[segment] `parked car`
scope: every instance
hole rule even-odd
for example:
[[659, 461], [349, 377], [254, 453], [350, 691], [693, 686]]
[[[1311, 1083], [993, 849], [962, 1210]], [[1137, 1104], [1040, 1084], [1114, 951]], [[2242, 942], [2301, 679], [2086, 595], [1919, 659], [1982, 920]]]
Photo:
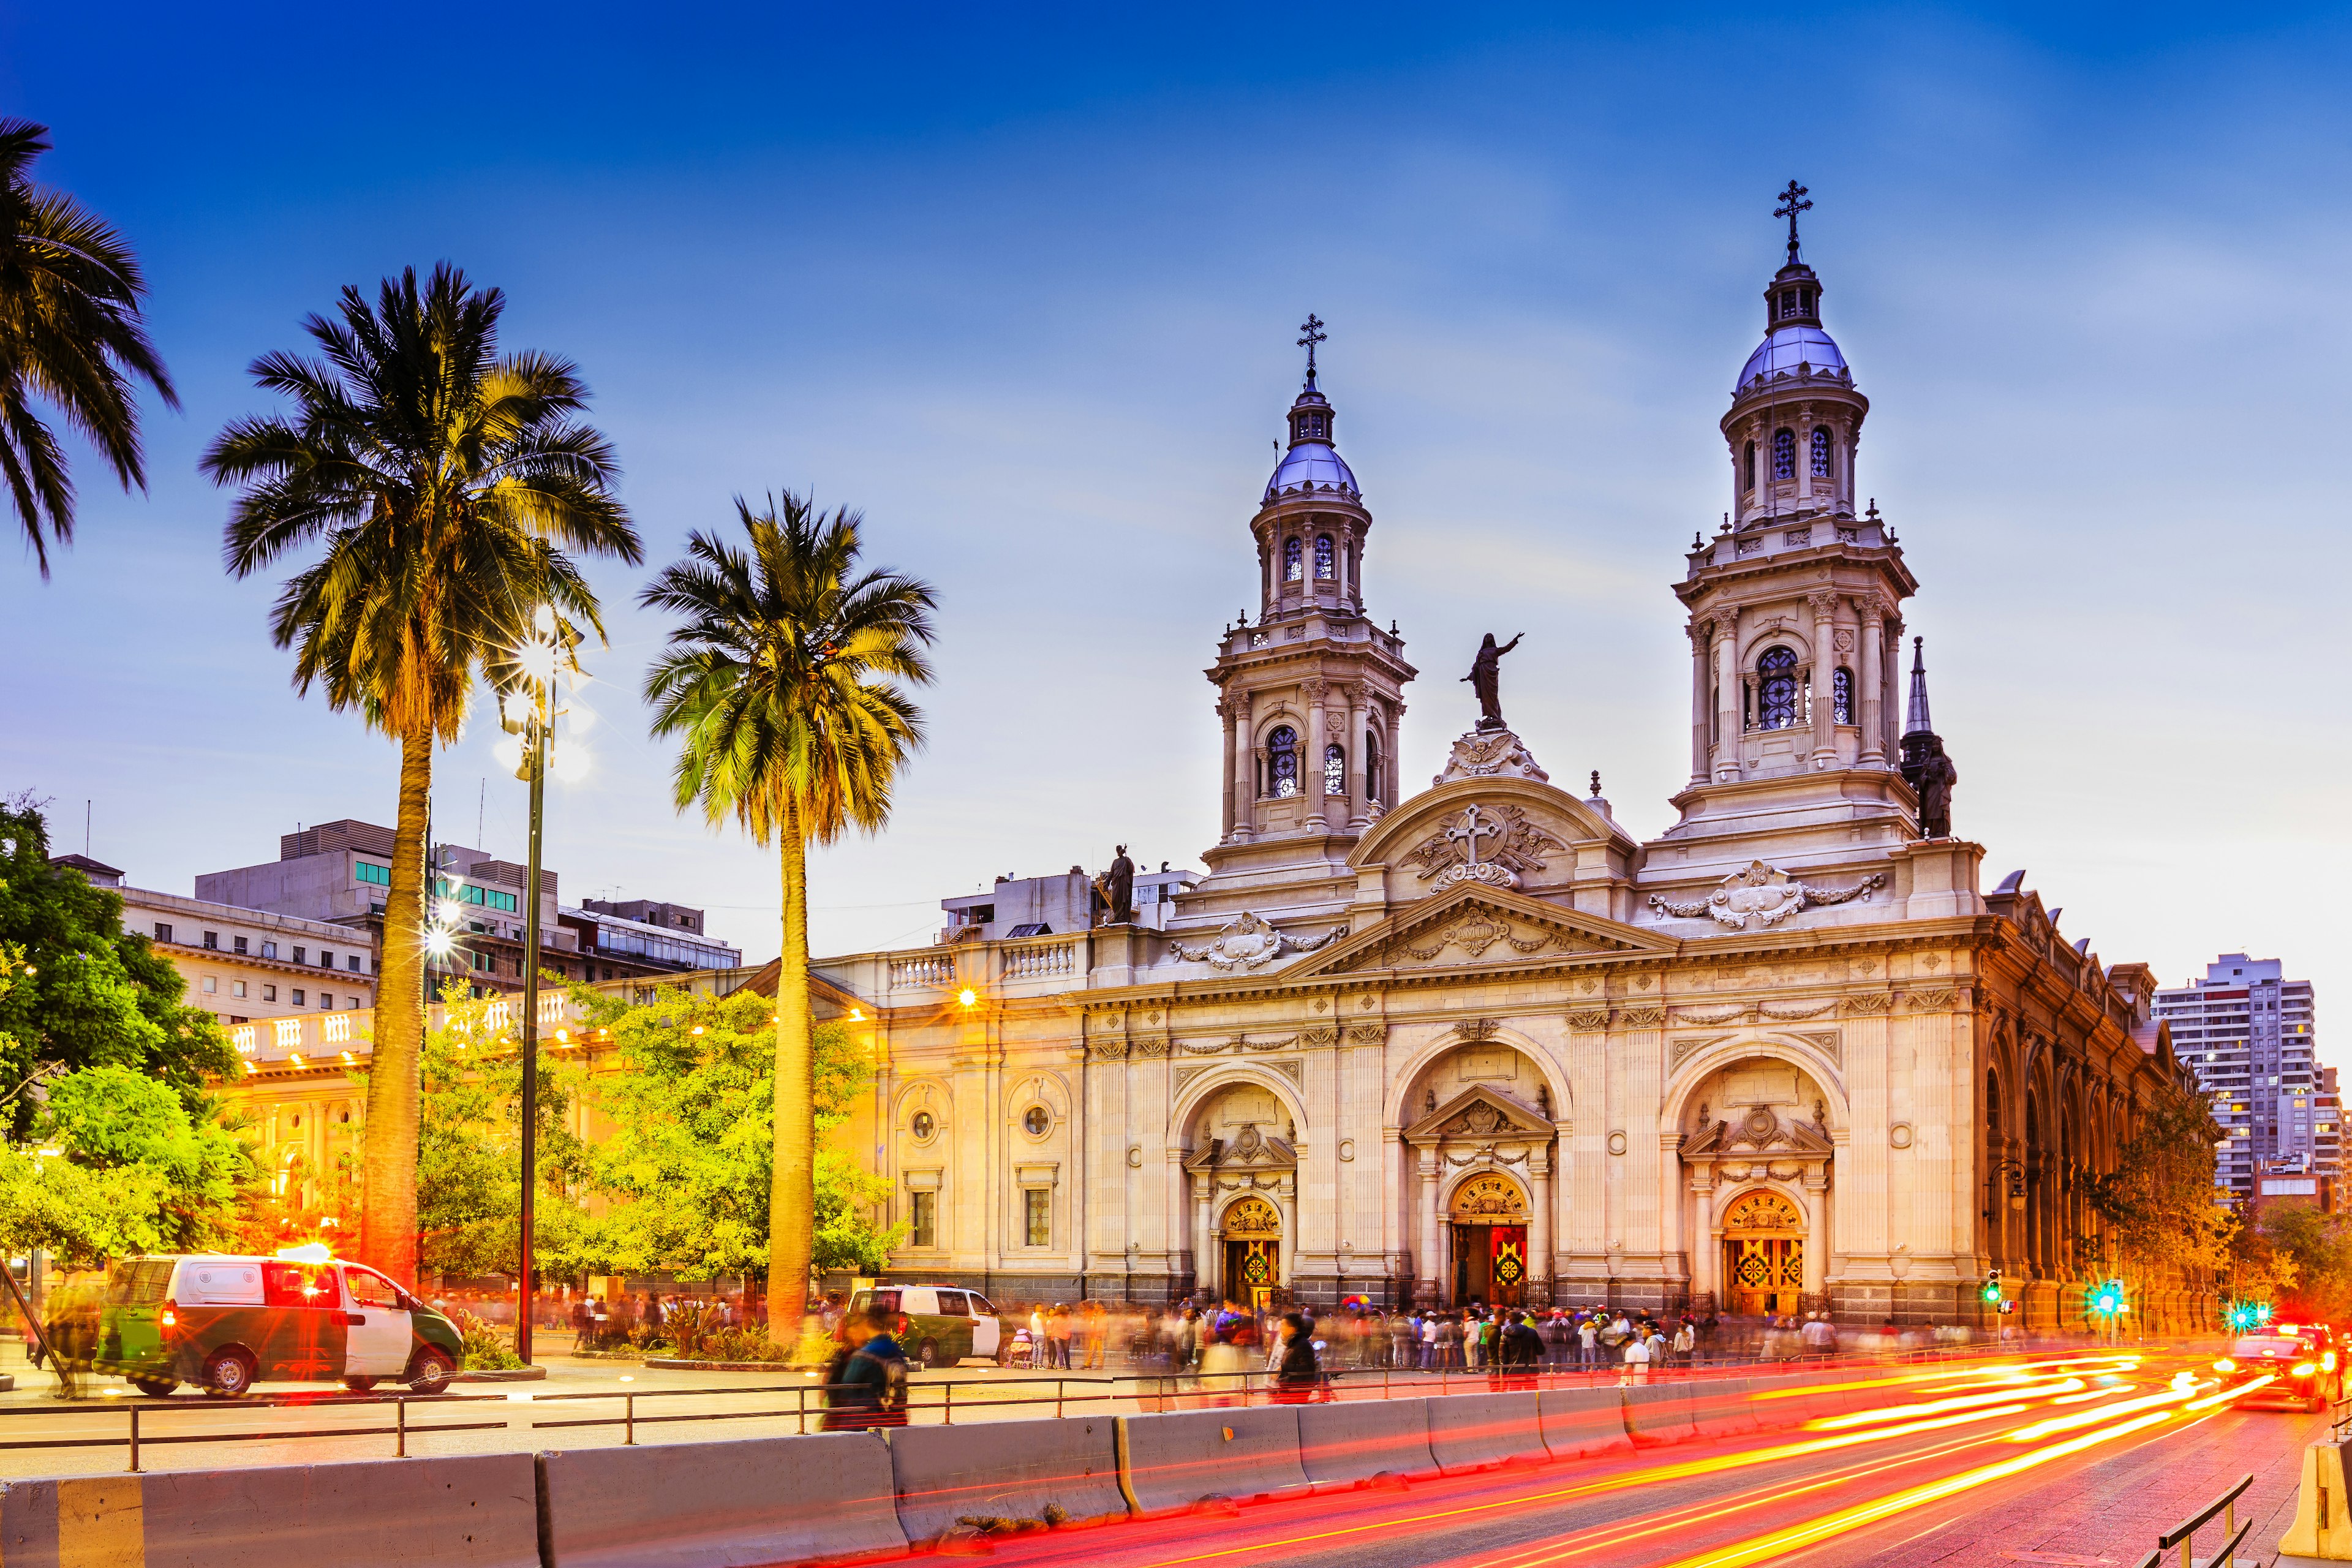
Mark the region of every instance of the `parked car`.
[[2303, 1336], [2267, 1331], [2234, 1339], [2225, 1354], [2212, 1363], [2226, 1387], [2242, 1386], [2248, 1391], [2231, 1402], [2240, 1407], [2284, 1406], [2316, 1412], [2326, 1408], [2329, 1401], [2341, 1395], [2342, 1374], [2332, 1350], [2323, 1351]]
[[854, 1335], [876, 1305], [898, 1315], [894, 1333], [911, 1360], [926, 1369], [955, 1363], [967, 1357], [998, 1359], [1005, 1340], [996, 1310], [984, 1296], [962, 1287], [907, 1285], [858, 1289], [849, 1300], [844, 1334]]
[[423, 1394], [444, 1390], [463, 1362], [463, 1337], [451, 1321], [385, 1277], [359, 1264], [325, 1260], [202, 1254], [134, 1258], [114, 1265], [89, 1363], [92, 1370], [123, 1375], [145, 1394], [164, 1395], [184, 1382], [216, 1395], [242, 1394], [260, 1381], [341, 1382], [356, 1392], [399, 1381]]

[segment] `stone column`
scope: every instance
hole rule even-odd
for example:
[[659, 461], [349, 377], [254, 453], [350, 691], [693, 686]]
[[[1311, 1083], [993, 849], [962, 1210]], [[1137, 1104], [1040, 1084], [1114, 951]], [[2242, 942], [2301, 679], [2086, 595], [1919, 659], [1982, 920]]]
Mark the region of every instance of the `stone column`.
[[1836, 667], [1833, 619], [1836, 595], [1818, 592], [1807, 599], [1813, 616], [1811, 716], [1813, 735], [1812, 766], [1818, 771], [1833, 767], [1836, 758], [1834, 722], [1834, 673]]
[[1345, 760], [1344, 781], [1346, 793], [1341, 820], [1349, 829], [1360, 828], [1363, 822], [1362, 804], [1364, 782], [1362, 750], [1363, 688], [1361, 682], [1349, 682], [1339, 685], [1341, 733], [1340, 738]]
[[1297, 1174], [1295, 1171], [1286, 1185], [1278, 1188], [1275, 1194], [1282, 1227], [1282, 1235], [1277, 1255], [1279, 1263], [1277, 1284], [1288, 1289], [1295, 1274], [1300, 1244]]
[[1906, 693], [1901, 664], [1901, 639], [1906, 625], [1889, 605], [1886, 620], [1882, 675], [1883, 705], [1882, 733], [1883, 754], [1892, 763], [1899, 762], [1901, 726], [1905, 721], [1905, 700]]
[[1306, 824], [1311, 827], [1327, 827], [1328, 823], [1324, 760], [1324, 751], [1328, 742], [1325, 702], [1328, 683], [1320, 678], [1310, 678], [1302, 684], [1308, 703], [1307, 735], [1302, 749], [1301, 765], [1313, 770], [1308, 793], [1309, 807]]
[[1550, 1284], [1553, 1275], [1553, 1173], [1548, 1148], [1532, 1152], [1529, 1163], [1533, 1204], [1529, 1229], [1529, 1263], [1530, 1285], [1540, 1286], [1540, 1291], [1530, 1290], [1530, 1300], [1537, 1305], [1549, 1305], [1552, 1298]]
[[1704, 1291], [1715, 1296], [1717, 1311], [1727, 1310], [1724, 1298], [1724, 1284], [1721, 1279], [1721, 1239], [1716, 1226], [1712, 1166], [1702, 1166], [1691, 1173], [1690, 1186], [1696, 1204], [1691, 1265], [1691, 1288], [1694, 1293]]
[[1237, 820], [1236, 779], [1236, 731], [1232, 721], [1232, 704], [1221, 699], [1216, 705], [1215, 710], [1219, 718], [1223, 749], [1222, 842], [1232, 843]]
[[1828, 1228], [1824, 1222], [1827, 1201], [1827, 1169], [1817, 1169], [1808, 1173], [1804, 1184], [1808, 1215], [1802, 1289], [1806, 1294], [1818, 1295], [1825, 1293]]
[[1862, 630], [1861, 679], [1863, 683], [1861, 721], [1862, 764], [1885, 766], [1887, 760], [1884, 736], [1885, 612], [1883, 602], [1874, 595], [1855, 601]]
[[1812, 416], [1810, 405], [1801, 405], [1793, 427], [1796, 442], [1795, 467], [1798, 489], [1797, 495], [1800, 502], [1809, 503], [1812, 493], [1811, 450], [1811, 429]]
[[1692, 769], [1690, 784], [1696, 785], [1708, 782], [1710, 744], [1709, 674], [1713, 623], [1711, 619], [1696, 619], [1686, 627], [1692, 648], [1693, 686], [1692, 692]]
[[1222, 1258], [1218, 1257], [1212, 1220], [1213, 1194], [1213, 1178], [1204, 1172], [1195, 1177], [1195, 1233], [1197, 1239], [1194, 1289], [1196, 1299], [1217, 1300], [1225, 1283], [1222, 1279]]
[[1230, 699], [1233, 761], [1231, 782], [1234, 801], [1234, 841], [1249, 842], [1255, 824], [1255, 801], [1256, 793], [1255, 759], [1251, 731], [1251, 695], [1244, 691]]
[[[1190, 1271], [1197, 1279], [1204, 1261], [1192, 1255], [1192, 1246], [1197, 1238], [1197, 1230], [1185, 1223], [1185, 1182], [1181, 1163], [1185, 1153], [1180, 1147], [1166, 1150], [1166, 1267], [1171, 1278], [1169, 1288], [1173, 1290], [1176, 1282], [1171, 1277]], [[1187, 1258], [1192, 1258], [1188, 1271]]]
[[1387, 761], [1384, 770], [1382, 809], [1393, 809], [1400, 796], [1401, 761], [1398, 738], [1404, 705], [1400, 702], [1388, 705], [1384, 717], [1384, 749]]
[[1440, 1287], [1441, 1249], [1438, 1200], [1439, 1171], [1433, 1150], [1413, 1150], [1412, 1155], [1420, 1185], [1419, 1228], [1416, 1271], [1422, 1289], [1416, 1289], [1416, 1295], [1428, 1294], [1433, 1302]]
[[1717, 717], [1713, 767], [1717, 782], [1738, 779], [1741, 774], [1740, 761], [1742, 729], [1740, 716], [1738, 673], [1736, 667], [1738, 636], [1736, 621], [1717, 623], [1716, 655]]

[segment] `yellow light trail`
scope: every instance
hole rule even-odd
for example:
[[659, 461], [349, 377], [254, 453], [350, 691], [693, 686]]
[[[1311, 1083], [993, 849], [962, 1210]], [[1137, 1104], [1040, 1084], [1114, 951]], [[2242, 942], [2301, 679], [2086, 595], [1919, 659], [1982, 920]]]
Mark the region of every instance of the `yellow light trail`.
[[2121, 1415], [2187, 1400], [2194, 1391], [2193, 1386], [2161, 1389], [2156, 1393], [2020, 1427], [2008, 1435], [2007, 1440], [2015, 1443], [2033, 1442], [2063, 1432], [2078, 1429]]
[[1819, 1419], [1808, 1424], [1809, 1429], [1832, 1431], [2005, 1403], [2045, 1394], [2064, 1394], [2083, 1390], [2086, 1385], [2079, 1377], [2009, 1387], [1996, 1392], [1927, 1403], [1891, 1406], [1883, 1410], [1853, 1413]]
[[2264, 1374], [2245, 1384], [2219, 1390], [2215, 1393], [2192, 1401], [2183, 1408], [2189, 1410], [2203, 1410], [2235, 1399], [2275, 1381], [2275, 1374]]
[[1910, 1488], [1727, 1547], [1678, 1560], [1669, 1568], [1735, 1568], [1772, 1560], [1873, 1523], [2065, 1458], [2174, 1418], [2174, 1411], [2152, 1411], [2127, 1421], [1950, 1477]]

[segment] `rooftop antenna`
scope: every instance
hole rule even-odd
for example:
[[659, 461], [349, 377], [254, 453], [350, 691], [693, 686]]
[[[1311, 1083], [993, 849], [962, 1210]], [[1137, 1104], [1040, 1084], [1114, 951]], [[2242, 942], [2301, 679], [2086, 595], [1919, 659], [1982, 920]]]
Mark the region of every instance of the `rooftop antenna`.
[[90, 856], [91, 833], [91, 821], [94, 806], [94, 801], [86, 796], [85, 843], [85, 858]]

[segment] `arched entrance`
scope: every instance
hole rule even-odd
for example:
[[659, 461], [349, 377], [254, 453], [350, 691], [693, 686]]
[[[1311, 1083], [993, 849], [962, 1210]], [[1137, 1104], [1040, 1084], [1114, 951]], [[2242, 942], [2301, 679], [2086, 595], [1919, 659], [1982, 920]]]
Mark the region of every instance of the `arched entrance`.
[[1514, 1179], [1495, 1171], [1472, 1175], [1455, 1187], [1449, 1205], [1454, 1268], [1452, 1300], [1459, 1305], [1475, 1300], [1494, 1306], [1521, 1306], [1528, 1271], [1528, 1224], [1530, 1212], [1525, 1192]]
[[1254, 1195], [1239, 1198], [1224, 1211], [1221, 1229], [1223, 1244], [1224, 1295], [1259, 1309], [1268, 1305], [1280, 1285], [1281, 1218], [1277, 1210], [1265, 1199]]
[[1724, 1278], [1727, 1309], [1744, 1316], [1799, 1311], [1804, 1279], [1805, 1216], [1794, 1203], [1779, 1192], [1754, 1191], [1735, 1201], [1723, 1217]]

